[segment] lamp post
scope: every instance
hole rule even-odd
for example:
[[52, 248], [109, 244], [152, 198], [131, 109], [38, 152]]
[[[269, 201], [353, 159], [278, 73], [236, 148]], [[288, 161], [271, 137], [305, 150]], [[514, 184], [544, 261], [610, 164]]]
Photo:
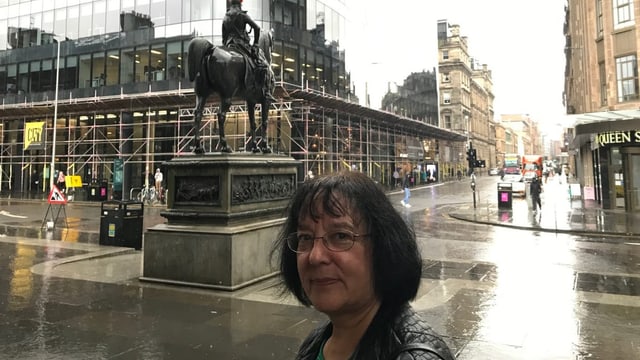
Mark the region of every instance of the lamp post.
[[52, 151], [51, 155], [49, 183], [50, 189], [53, 189], [54, 181], [54, 176], [55, 172], [54, 168], [55, 164], [56, 148], [56, 136], [57, 120], [58, 100], [59, 78], [59, 72], [60, 50], [60, 41], [55, 39], [57, 44], [56, 67], [55, 95], [54, 100], [54, 112], [52, 128], [53, 128], [52, 145]]

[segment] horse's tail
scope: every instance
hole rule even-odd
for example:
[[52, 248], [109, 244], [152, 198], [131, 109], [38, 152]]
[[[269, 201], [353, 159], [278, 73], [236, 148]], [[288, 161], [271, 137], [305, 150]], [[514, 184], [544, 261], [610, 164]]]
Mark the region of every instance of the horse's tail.
[[194, 82], [196, 75], [200, 69], [200, 65], [203, 57], [213, 48], [213, 44], [207, 40], [202, 38], [195, 38], [190, 41], [188, 49], [188, 66], [189, 80]]

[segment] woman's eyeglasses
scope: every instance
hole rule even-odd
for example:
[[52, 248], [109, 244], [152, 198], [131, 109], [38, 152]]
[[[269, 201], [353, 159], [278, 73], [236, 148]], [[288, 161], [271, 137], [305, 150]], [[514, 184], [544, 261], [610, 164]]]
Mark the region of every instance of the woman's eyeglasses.
[[316, 239], [322, 239], [322, 243], [328, 250], [336, 252], [341, 252], [350, 250], [358, 237], [368, 236], [370, 234], [356, 234], [346, 230], [341, 230], [337, 231], [331, 231], [322, 236], [316, 236], [306, 233], [297, 232], [289, 234], [287, 238], [287, 246], [293, 251], [297, 253], [306, 253], [311, 251], [314, 245]]

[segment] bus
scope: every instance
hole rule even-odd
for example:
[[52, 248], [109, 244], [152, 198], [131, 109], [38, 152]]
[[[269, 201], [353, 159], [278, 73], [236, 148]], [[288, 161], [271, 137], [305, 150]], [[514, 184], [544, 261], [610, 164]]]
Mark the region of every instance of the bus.
[[537, 176], [539, 180], [542, 178], [543, 164], [543, 157], [540, 155], [523, 155], [522, 160], [522, 174], [525, 181], [530, 181]]

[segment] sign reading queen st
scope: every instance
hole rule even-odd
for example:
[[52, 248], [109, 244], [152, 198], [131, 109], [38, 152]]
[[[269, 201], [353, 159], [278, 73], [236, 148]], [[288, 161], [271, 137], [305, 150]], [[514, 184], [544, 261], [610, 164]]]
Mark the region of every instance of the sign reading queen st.
[[596, 136], [595, 141], [598, 147], [603, 147], [615, 145], [619, 146], [630, 145], [640, 145], [640, 130], [628, 130], [624, 131], [613, 131], [598, 133]]

